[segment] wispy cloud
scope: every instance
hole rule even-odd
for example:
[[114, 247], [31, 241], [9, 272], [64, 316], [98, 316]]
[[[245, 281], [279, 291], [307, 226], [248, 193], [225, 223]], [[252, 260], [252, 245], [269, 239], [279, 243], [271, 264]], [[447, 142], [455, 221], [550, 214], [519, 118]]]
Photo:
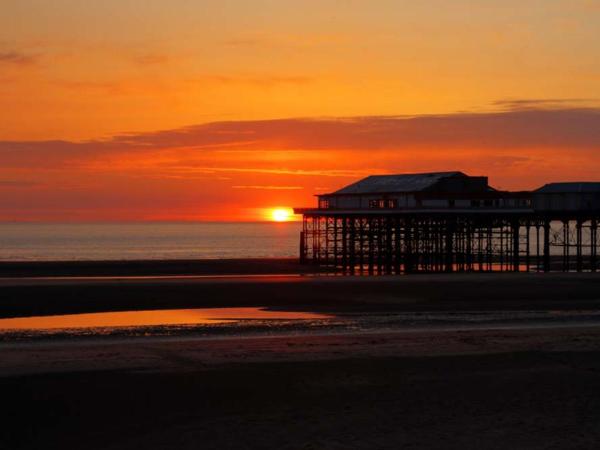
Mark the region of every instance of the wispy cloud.
[[27, 188], [37, 186], [41, 185], [39, 184], [41, 183], [31, 181], [19, 180], [0, 180], [0, 187], [9, 188]]
[[29, 66], [35, 64], [37, 61], [37, 57], [33, 55], [17, 51], [0, 51], [0, 64], [4, 64], [20, 66]]
[[493, 105], [509, 111], [517, 111], [543, 109], [558, 109], [568, 107], [572, 108], [576, 105], [579, 107], [592, 107], [596, 106], [600, 103], [599, 99], [589, 98], [553, 98], [539, 99], [531, 98], [529, 99], [504, 99], [493, 102]]
[[348, 44], [354, 40], [352, 36], [346, 33], [333, 32], [327, 33], [272, 33], [256, 32], [236, 36], [221, 42], [225, 46], [230, 47], [259, 48], [303, 49], [311, 47], [322, 47], [327, 45]]
[[245, 189], [268, 190], [298, 190], [305, 189], [301, 186], [286, 186], [264, 185], [233, 185], [232, 188], [235, 189]]
[[262, 75], [241, 75], [237, 76], [223, 75], [203, 75], [188, 80], [189, 83], [202, 83], [200, 84], [213, 83], [226, 85], [241, 84], [252, 85], [260, 87], [271, 87], [279, 85], [305, 85], [314, 82], [313, 78], [305, 76], [275, 75], [266, 74]]
[[[54, 86], [70, 91], [111, 96], [138, 95], [154, 95], [158, 92], [166, 90], [174, 91], [183, 89], [198, 88], [211, 89], [217, 87], [225, 87], [235, 85], [244, 85], [249, 88], [260, 89], [268, 89], [289, 86], [300, 86], [315, 82], [311, 77], [302, 76], [267, 74], [245, 75], [234, 75], [202, 75], [184, 80], [180, 86], [176, 86], [169, 81], [158, 78], [140, 76], [123, 79], [58, 79], [51, 81]], [[162, 56], [150, 56], [135, 60], [138, 65], [148, 67], [162, 65], [167, 63], [168, 59], [162, 60]]]
[[163, 54], [153, 53], [147, 53], [149, 54], [144, 54], [133, 57], [133, 62], [139, 65], [144, 66], [150, 66], [163, 65], [168, 64], [172, 59], [168, 56]]
[[60, 81], [55, 81], [54, 84], [68, 90], [93, 92], [103, 94], [122, 94], [127, 91], [124, 87], [122, 83], [110, 81], [85, 81], [81, 80], [77, 81], [73, 80], [62, 80]]
[[229, 166], [215, 167], [207, 166], [203, 167], [192, 165], [182, 165], [176, 164], [171, 166], [169, 170], [176, 171], [180, 173], [202, 173], [207, 174], [223, 172], [234, 173], [263, 174], [275, 175], [298, 176], [324, 177], [341, 178], [355, 177], [365, 175], [369, 173], [369, 169], [359, 170], [314, 170], [292, 169], [275, 169], [255, 167], [233, 167]]

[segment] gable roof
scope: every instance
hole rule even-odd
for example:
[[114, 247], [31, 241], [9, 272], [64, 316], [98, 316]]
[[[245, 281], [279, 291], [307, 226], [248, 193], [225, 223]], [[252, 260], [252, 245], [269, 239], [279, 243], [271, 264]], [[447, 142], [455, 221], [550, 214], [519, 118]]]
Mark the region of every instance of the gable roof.
[[335, 194], [358, 194], [381, 193], [410, 192], [416, 192], [425, 190], [431, 187], [443, 179], [458, 176], [466, 176], [463, 172], [456, 171], [454, 172], [444, 172], [388, 175], [375, 175], [369, 176], [332, 193]]
[[547, 184], [540, 188], [535, 191], [535, 193], [581, 193], [600, 192], [600, 182], [563, 182], [561, 183], [553, 183]]

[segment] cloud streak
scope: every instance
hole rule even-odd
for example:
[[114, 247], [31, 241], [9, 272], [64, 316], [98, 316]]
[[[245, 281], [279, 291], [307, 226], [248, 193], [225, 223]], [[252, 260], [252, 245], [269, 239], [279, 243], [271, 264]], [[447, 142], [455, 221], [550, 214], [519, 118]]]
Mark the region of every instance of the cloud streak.
[[267, 190], [298, 190], [305, 189], [301, 186], [286, 186], [264, 185], [235, 185], [231, 187], [234, 189], [244, 189]]
[[188, 82], [194, 84], [213, 84], [232, 85], [241, 84], [264, 88], [273, 87], [280, 85], [306, 85], [314, 82], [313, 78], [305, 76], [268, 75], [237, 76], [219, 75], [205, 75], [188, 80]]
[[35, 56], [16, 51], [5, 51], [0, 53], [0, 64], [3, 64], [19, 66], [29, 66], [35, 64], [37, 60]]
[[598, 99], [588, 98], [552, 98], [548, 99], [505, 99], [496, 101], [491, 104], [504, 110], [513, 111], [533, 110], [546, 109], [553, 110], [568, 107], [572, 107], [577, 104], [580, 107], [592, 107], [598, 103]]
[[0, 180], [0, 187], [5, 188], [28, 188], [41, 185], [40, 184], [40, 183], [30, 181], [16, 180]]
[[139, 55], [133, 58], [133, 62], [141, 66], [157, 66], [164, 65], [168, 64], [172, 59], [168, 56], [163, 54], [151, 53]]
[[404, 117], [300, 118], [272, 120], [216, 122], [157, 132], [120, 134], [107, 139], [80, 142], [68, 141], [0, 141], [0, 158], [7, 167], [76, 166], [87, 160], [113, 155], [136, 154], [166, 150], [185, 149], [185, 154], [208, 155], [212, 152], [227, 150], [243, 150], [248, 152], [277, 151], [341, 151], [370, 152], [377, 151], [402, 153], [418, 151], [423, 158], [441, 151], [456, 152], [476, 151], [481, 154], [500, 155], [507, 151], [520, 151], [567, 150], [571, 152], [587, 152], [600, 150], [600, 108], [530, 109], [486, 113], [460, 113], [448, 115]]

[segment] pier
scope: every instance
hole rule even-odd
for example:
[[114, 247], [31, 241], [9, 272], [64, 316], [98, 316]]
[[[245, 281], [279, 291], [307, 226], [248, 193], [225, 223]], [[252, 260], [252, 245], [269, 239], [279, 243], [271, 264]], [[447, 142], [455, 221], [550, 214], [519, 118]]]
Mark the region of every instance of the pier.
[[501, 272], [598, 271], [598, 223], [600, 219], [600, 183], [552, 183], [534, 191], [499, 191], [489, 186], [486, 177], [470, 177], [459, 171], [424, 174], [380, 175], [368, 177], [330, 194], [318, 195], [318, 208], [296, 208], [295, 212], [303, 215], [303, 227], [300, 238], [300, 259], [302, 263], [332, 267], [349, 274], [391, 274], [429, 272]]

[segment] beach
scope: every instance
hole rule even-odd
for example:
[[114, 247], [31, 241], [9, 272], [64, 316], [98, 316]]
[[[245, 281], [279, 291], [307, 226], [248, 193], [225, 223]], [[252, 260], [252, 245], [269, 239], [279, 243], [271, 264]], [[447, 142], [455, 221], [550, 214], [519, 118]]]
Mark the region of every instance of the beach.
[[[2, 381], [3, 414], [2, 448], [90, 448], [94, 449], [175, 448], [420, 448], [593, 448], [599, 437], [599, 334], [596, 328], [547, 330], [540, 332], [431, 332], [397, 335], [278, 337], [242, 340], [188, 341], [70, 345], [65, 343], [53, 346], [4, 351]], [[15, 372], [4, 371], [12, 362]]]
[[307, 312], [324, 315], [322, 319], [273, 321], [252, 319], [232, 323], [186, 326], [128, 328], [88, 332], [64, 331], [5, 334], [0, 344], [0, 395], [3, 401], [0, 448], [180, 449], [203, 448], [337, 448], [593, 448], [599, 438], [600, 338], [600, 281], [595, 274], [436, 274], [405, 276], [345, 277], [288, 270], [267, 274], [262, 267], [294, 267], [294, 261], [264, 261], [262, 266], [238, 260], [230, 263], [202, 263], [204, 270], [185, 274], [172, 269], [161, 274], [132, 275], [117, 265], [110, 272], [27, 277], [7, 273], [0, 280], [2, 318], [97, 312], [189, 308], [257, 307], [266, 311]]
[[323, 272], [313, 266], [299, 264], [297, 259], [263, 259], [206, 260], [193, 262], [166, 261], [160, 262], [128, 262], [10, 263], [0, 264], [0, 287], [3, 293], [0, 305], [0, 318], [36, 315], [148, 309], [259, 306], [287, 309], [291, 307], [318, 311], [351, 310], [361, 311], [504, 310], [556, 309], [561, 310], [597, 309], [600, 299], [600, 277], [593, 273], [476, 273], [420, 274], [408, 276], [346, 276]]

